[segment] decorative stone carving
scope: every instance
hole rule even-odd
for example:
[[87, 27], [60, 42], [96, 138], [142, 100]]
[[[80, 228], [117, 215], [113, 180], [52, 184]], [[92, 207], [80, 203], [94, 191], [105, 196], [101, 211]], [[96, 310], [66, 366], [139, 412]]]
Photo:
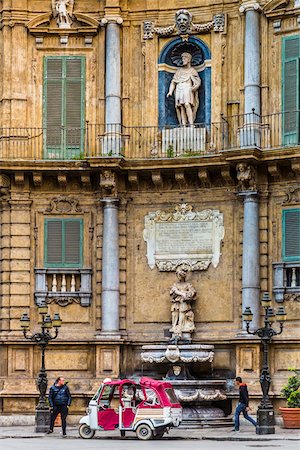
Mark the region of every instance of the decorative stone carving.
[[34, 172], [33, 175], [33, 182], [36, 187], [41, 187], [42, 183], [42, 172]]
[[286, 197], [283, 202], [283, 204], [300, 203], [300, 186], [298, 185], [294, 186], [290, 186], [287, 190], [285, 196], [286, 194]]
[[10, 181], [10, 177], [5, 174], [0, 174], [0, 197], [5, 200], [6, 199], [7, 199], [9, 195], [9, 191], [11, 182]]
[[52, 0], [52, 10], [53, 16], [56, 20], [57, 24], [59, 28], [71, 28], [73, 16], [74, 2], [74, 0]]
[[71, 297], [67, 296], [65, 297], [47, 297], [46, 299], [46, 303], [49, 304], [55, 303], [56, 304], [62, 307], [65, 307], [73, 303], [80, 304], [81, 302], [80, 298], [78, 297]]
[[256, 172], [253, 166], [249, 164], [247, 164], [243, 162], [244, 163], [238, 163], [236, 167], [237, 172], [238, 188], [241, 191], [256, 191]]
[[24, 172], [16, 172], [14, 175], [15, 184], [20, 186], [24, 185], [25, 181], [25, 176]]
[[116, 188], [116, 179], [115, 172], [114, 172], [110, 170], [103, 170], [100, 175], [100, 188], [102, 192], [102, 196], [104, 197], [111, 196], [116, 196], [117, 193]]
[[192, 21], [192, 15], [187, 9], [181, 9], [176, 12], [175, 17], [174, 24], [169, 26], [161, 27], [156, 27], [152, 21], [143, 21], [143, 40], [153, 39], [155, 33], [156, 35], [165, 37], [171, 35], [175, 33], [182, 37], [183, 39], [187, 39], [190, 34], [197, 33], [204, 33], [208, 32], [212, 30], [216, 32], [224, 32], [225, 26], [225, 15], [222, 13], [217, 14], [214, 16], [212, 21], [202, 24], [194, 24]]
[[59, 186], [64, 187], [62, 188], [66, 188], [67, 184], [67, 175], [65, 174], [60, 173], [58, 174], [57, 175], [57, 179]]
[[172, 332], [172, 336], [171, 340], [177, 340], [183, 338], [190, 340], [191, 338], [191, 333], [195, 330], [194, 315], [191, 304], [196, 299], [196, 292], [192, 284], [186, 281], [187, 275], [189, 270], [187, 266], [181, 266], [177, 267], [176, 274], [178, 281], [174, 283], [170, 290], [171, 304], [171, 310], [172, 326], [169, 331]]
[[59, 197], [55, 197], [51, 200], [49, 205], [45, 210], [46, 213], [78, 213], [83, 211], [79, 205], [79, 201], [75, 199], [68, 197], [61, 196]]
[[176, 71], [170, 84], [169, 90], [167, 97], [172, 96], [175, 90], [175, 105], [177, 117], [179, 124], [184, 126], [188, 124], [191, 125], [194, 123], [199, 105], [198, 91], [201, 84], [200, 78], [196, 70], [191, 66], [192, 62], [192, 55], [187, 52], [182, 52], [181, 57], [182, 63], [180, 68]]
[[188, 344], [182, 344], [178, 345], [168, 345], [166, 348], [166, 345], [155, 345], [143, 346], [141, 356], [143, 362], [156, 363], [170, 362], [174, 364], [178, 362], [191, 363], [213, 362], [214, 354], [214, 346], [210, 345]]
[[174, 206], [175, 208], [167, 211], [161, 210], [154, 212], [150, 212], [145, 218], [144, 240], [147, 242], [147, 258], [149, 267], [153, 269], [156, 265], [160, 271], [176, 271], [177, 267], [183, 264], [187, 266], [191, 271], [198, 270], [206, 270], [209, 266], [211, 262], [215, 268], [218, 265], [221, 253], [220, 248], [221, 242], [224, 237], [223, 214], [216, 210], [205, 210], [198, 212], [193, 211], [192, 206], [185, 203]]
[[284, 295], [284, 300], [287, 301], [296, 302], [300, 303], [300, 293], [288, 293]]

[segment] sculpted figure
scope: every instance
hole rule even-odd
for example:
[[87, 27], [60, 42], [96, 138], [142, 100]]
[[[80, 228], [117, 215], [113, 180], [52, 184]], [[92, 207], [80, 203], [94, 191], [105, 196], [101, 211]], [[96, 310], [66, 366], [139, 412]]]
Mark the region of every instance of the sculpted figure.
[[190, 283], [186, 281], [188, 270], [186, 267], [179, 266], [176, 272], [178, 280], [171, 288], [170, 293], [172, 305], [171, 306], [172, 322], [172, 326], [170, 330], [173, 334], [172, 338], [181, 337], [183, 333], [191, 333], [195, 330], [194, 321], [194, 315], [191, 308], [191, 302], [195, 300], [196, 294], [194, 287]]
[[57, 23], [60, 28], [70, 28], [70, 27], [72, 23], [72, 18], [73, 12], [74, 0], [52, 0], [52, 6], [53, 14], [54, 18], [56, 18]]
[[178, 31], [178, 34], [186, 34], [190, 32], [190, 29], [192, 21], [192, 15], [188, 10], [184, 9], [181, 9], [176, 12], [175, 17], [175, 21], [176, 27]]
[[254, 167], [245, 163], [238, 163], [236, 167], [237, 173], [237, 177], [239, 190], [244, 191], [251, 190], [255, 190], [256, 188], [255, 171]]
[[198, 90], [201, 84], [201, 81], [197, 72], [194, 68], [191, 67], [192, 55], [189, 53], [184, 52], [181, 56], [182, 60], [182, 66], [176, 72], [170, 84], [169, 90], [167, 97], [172, 96], [175, 90], [175, 106], [178, 120], [181, 125], [185, 126], [187, 123], [191, 125], [194, 123], [199, 105]]

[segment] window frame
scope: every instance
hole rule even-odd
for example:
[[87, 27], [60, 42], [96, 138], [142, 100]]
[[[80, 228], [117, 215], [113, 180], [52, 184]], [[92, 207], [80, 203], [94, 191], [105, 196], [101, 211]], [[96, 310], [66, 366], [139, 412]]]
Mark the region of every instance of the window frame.
[[[295, 262], [300, 261], [300, 241], [299, 244], [299, 254], [295, 256], [286, 256], [286, 217], [289, 212], [293, 212], [297, 211], [299, 215], [299, 223], [298, 225], [300, 229], [300, 209], [300, 208], [292, 208], [288, 209], [283, 209], [282, 212], [282, 261], [287, 262]], [[300, 234], [300, 230], [299, 231], [299, 236]]]
[[[50, 217], [48, 218], [44, 218], [44, 268], [83, 268], [83, 253], [84, 245], [83, 239], [84, 241], [83, 224], [83, 218], [70, 218]], [[48, 223], [52, 221], [61, 221], [62, 225], [62, 263], [49, 263], [48, 260], [48, 244], [47, 246], [48, 238]], [[79, 263], [69, 263], [65, 262], [66, 246], [65, 232], [66, 226], [64, 225], [68, 222], [75, 222], [75, 221], [80, 223], [79, 231], [80, 257]]]

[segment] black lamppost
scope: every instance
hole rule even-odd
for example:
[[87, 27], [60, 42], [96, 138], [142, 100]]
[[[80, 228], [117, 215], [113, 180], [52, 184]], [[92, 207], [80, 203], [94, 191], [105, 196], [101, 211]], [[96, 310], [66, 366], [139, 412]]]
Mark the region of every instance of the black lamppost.
[[[41, 332], [34, 333], [29, 336], [28, 331], [30, 324], [30, 319], [27, 313], [23, 314], [20, 320], [20, 324], [23, 330], [24, 337], [40, 346], [42, 356], [41, 367], [36, 382], [38, 388], [40, 393], [39, 401], [35, 411], [35, 432], [45, 432], [49, 429], [50, 421], [50, 410], [46, 400], [46, 394], [48, 382], [46, 369], [45, 368], [45, 350], [49, 342], [58, 336], [59, 327], [61, 326], [61, 320], [59, 314], [55, 313], [52, 320], [48, 312], [47, 304], [43, 304], [38, 307], [40, 313], [42, 317], [41, 328]], [[48, 332], [53, 326], [55, 329], [55, 333], [53, 336]]]
[[[243, 320], [245, 321], [247, 333], [253, 335], [260, 337], [263, 349], [263, 363], [260, 378], [260, 382], [263, 395], [257, 413], [257, 423], [256, 434], [275, 434], [275, 422], [273, 406], [269, 397], [269, 390], [271, 382], [271, 377], [268, 363], [269, 345], [273, 336], [281, 334], [283, 330], [283, 324], [286, 319], [285, 307], [280, 305], [275, 316], [271, 302], [268, 292], [264, 292], [261, 303], [264, 308], [264, 326], [252, 332], [249, 328], [253, 316], [250, 307], [246, 307], [243, 313]], [[276, 319], [280, 325], [280, 330], [276, 331], [272, 326], [272, 325]]]

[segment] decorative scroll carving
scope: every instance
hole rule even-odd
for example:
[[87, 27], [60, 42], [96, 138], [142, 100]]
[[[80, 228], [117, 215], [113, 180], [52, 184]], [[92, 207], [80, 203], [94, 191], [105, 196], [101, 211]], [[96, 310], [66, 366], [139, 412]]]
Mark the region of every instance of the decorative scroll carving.
[[55, 303], [56, 304], [62, 307], [65, 307], [73, 303], [80, 304], [80, 298], [78, 297], [71, 297], [68, 296], [64, 297], [47, 297], [46, 299], [46, 303], [49, 304]]
[[173, 25], [162, 27], [158, 27], [151, 21], [143, 21], [143, 39], [146, 40], [154, 38], [154, 34], [165, 37], [171, 35], [176, 32], [176, 34], [180, 36], [184, 39], [188, 39], [188, 35], [195, 33], [204, 33], [208, 32], [212, 30], [216, 32], [224, 32], [225, 26], [225, 15], [221, 13], [215, 15], [212, 21], [202, 24], [194, 24], [192, 21], [192, 15], [187, 9], [181, 9], [176, 12], [175, 16], [175, 20]]
[[226, 394], [221, 391], [218, 389], [210, 391], [199, 390], [198, 395], [199, 400], [211, 401], [214, 400], [224, 400], [227, 398]]
[[24, 185], [25, 181], [25, 176], [24, 172], [18, 172], [14, 174], [15, 184], [20, 186]]
[[237, 172], [238, 188], [241, 191], [255, 191], [256, 189], [256, 172], [253, 166], [249, 164], [243, 163], [238, 163], [236, 167]]
[[211, 262], [215, 268], [218, 265], [220, 256], [220, 245], [224, 236], [223, 215], [217, 210], [204, 210], [200, 212], [194, 212], [192, 206], [187, 204], [178, 204], [174, 209], [166, 211], [160, 210], [154, 212], [150, 212], [145, 218], [144, 240], [147, 242], [147, 257], [149, 266], [152, 270], [156, 266], [161, 271], [175, 271], [177, 267], [183, 264], [187, 266], [191, 271], [198, 270], [206, 270], [209, 266]]
[[300, 293], [288, 293], [284, 295], [284, 300], [287, 301], [296, 302], [300, 303]]
[[300, 186], [298, 185], [296, 186], [290, 186], [287, 191], [285, 195], [286, 195], [286, 197], [283, 202], [283, 204], [296, 203], [300, 203]]
[[116, 177], [115, 172], [114, 172], [110, 170], [103, 170], [100, 175], [100, 188], [102, 192], [102, 196], [104, 197], [111, 196], [115, 196], [117, 195], [116, 182]]
[[49, 205], [44, 212], [49, 213], [68, 213], [73, 212], [78, 213], [83, 211], [79, 205], [79, 201], [75, 199], [68, 197], [61, 196], [59, 197], [55, 197], [51, 200]]
[[9, 190], [11, 182], [10, 181], [10, 177], [5, 174], [0, 174], [0, 197], [5, 200], [6, 199], [8, 198], [9, 194]]
[[41, 187], [42, 183], [42, 172], [34, 172], [33, 175], [33, 182], [36, 187]]
[[56, 19], [57, 24], [59, 28], [71, 28], [71, 26], [73, 22], [73, 18], [74, 0], [52, 0], [52, 12], [54, 19]]
[[214, 357], [213, 346], [206, 345], [168, 345], [167, 347], [163, 346], [143, 346], [143, 351], [141, 354], [142, 362], [157, 363], [169, 362], [173, 363], [182, 362], [186, 363], [201, 362], [212, 362]]

